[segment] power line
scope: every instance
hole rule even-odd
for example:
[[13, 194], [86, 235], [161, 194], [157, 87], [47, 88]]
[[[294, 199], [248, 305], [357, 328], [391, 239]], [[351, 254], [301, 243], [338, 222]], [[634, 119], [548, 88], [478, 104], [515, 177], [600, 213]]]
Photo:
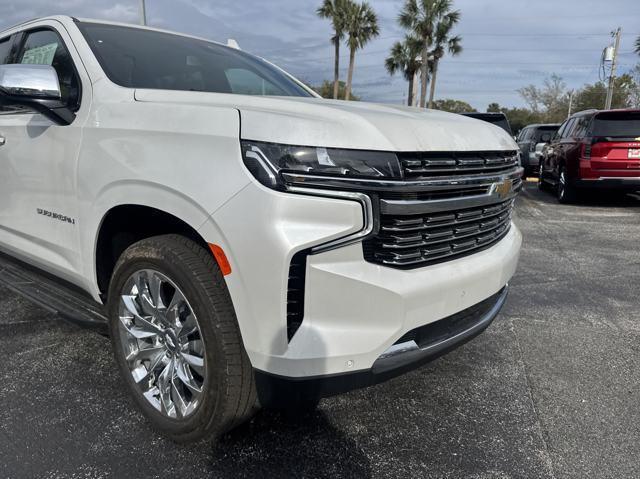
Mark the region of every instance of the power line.
[[[500, 52], [502, 53], [507, 52], [516, 54], [523, 52], [549, 52], [551, 48], [541, 49], [516, 49], [472, 48], [464, 48], [465, 52], [469, 51], [492, 52]], [[385, 54], [389, 53], [390, 49], [386, 49], [374, 50], [359, 52], [357, 56], [358, 57]], [[321, 56], [310, 56], [304, 55], [303, 60], [314, 60], [318, 61], [323, 60], [331, 60], [335, 57], [333, 55]], [[593, 52], [593, 49], [561, 49], [555, 51], [555, 53], [576, 52]], [[632, 51], [622, 52], [619, 54], [636, 54]], [[282, 50], [286, 52], [290, 50]]]
[[[577, 33], [573, 34], [535, 33], [530, 34], [520, 33], [459, 33], [462, 37], [469, 36], [505, 37], [555, 37], [578, 38], [586, 36], [600, 37], [605, 36], [610, 37], [610, 33]], [[302, 45], [292, 48], [280, 48], [262, 51], [261, 55], [283, 52], [289, 52], [299, 50], [305, 50], [310, 47], [307, 45]], [[375, 41], [394, 39], [404, 39], [404, 35], [389, 35], [389, 36], [376, 37]], [[484, 51], [501, 50], [498, 48], [476, 49], [465, 48], [465, 51], [477, 50], [478, 51]], [[640, 33], [636, 34], [628, 33], [623, 33], [622, 36], [640, 36]], [[591, 51], [593, 50], [577, 49], [569, 51]], [[329, 39], [326, 40], [327, 46], [330, 46]], [[533, 50], [520, 50], [523, 51], [538, 51]], [[545, 49], [540, 49], [540, 51], [549, 51]]]

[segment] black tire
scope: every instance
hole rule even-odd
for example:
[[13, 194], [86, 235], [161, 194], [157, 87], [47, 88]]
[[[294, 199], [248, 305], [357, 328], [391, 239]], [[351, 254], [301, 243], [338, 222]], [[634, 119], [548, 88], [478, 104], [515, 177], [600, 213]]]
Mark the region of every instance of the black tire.
[[539, 168], [538, 173], [538, 188], [540, 191], [544, 191], [548, 190], [548, 185], [544, 180], [543, 169], [542, 164]]
[[563, 204], [569, 204], [575, 202], [577, 198], [577, 193], [575, 189], [571, 184], [567, 177], [565, 166], [560, 167], [557, 189], [556, 189], [558, 201]]
[[[250, 418], [256, 410], [257, 398], [252, 368], [243, 345], [234, 309], [222, 273], [209, 251], [187, 238], [177, 235], [168, 235], [149, 238], [133, 244], [120, 257], [115, 267], [110, 286], [108, 307], [110, 332], [116, 361], [126, 384], [137, 405], [155, 428], [164, 435], [177, 442], [187, 443], [209, 438], [214, 439]], [[174, 419], [162, 414], [144, 397], [134, 380], [127, 364], [119, 334], [119, 313], [120, 297], [126, 282], [136, 272], [145, 269], [154, 269], [169, 278], [180, 288], [197, 318], [204, 345], [204, 357], [207, 365], [214, 365], [206, 368], [202, 398], [196, 410], [188, 418]]]

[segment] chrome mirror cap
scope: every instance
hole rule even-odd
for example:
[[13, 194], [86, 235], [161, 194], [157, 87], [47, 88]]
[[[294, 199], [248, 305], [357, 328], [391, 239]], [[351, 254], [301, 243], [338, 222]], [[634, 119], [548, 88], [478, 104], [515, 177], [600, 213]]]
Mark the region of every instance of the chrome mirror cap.
[[8, 64], [6, 65], [0, 65], [0, 90], [7, 95], [18, 97], [52, 100], [61, 100], [61, 90], [57, 74], [54, 68], [48, 65], [18, 64]]

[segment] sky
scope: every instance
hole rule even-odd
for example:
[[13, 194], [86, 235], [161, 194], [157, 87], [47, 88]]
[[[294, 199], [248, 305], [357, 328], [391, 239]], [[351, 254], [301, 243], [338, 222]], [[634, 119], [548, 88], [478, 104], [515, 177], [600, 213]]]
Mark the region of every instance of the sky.
[[[619, 26], [623, 28], [619, 72], [629, 71], [640, 59], [633, 51], [635, 39], [640, 35], [640, 0], [454, 0], [455, 8], [461, 11], [461, 20], [455, 32], [462, 36], [464, 52], [456, 58], [444, 58], [439, 71], [436, 98], [452, 98], [466, 101], [482, 112], [490, 102], [496, 102], [509, 107], [525, 105], [516, 90], [528, 84], [541, 85], [550, 74], [559, 74], [571, 89], [597, 81], [602, 50], [612, 42], [610, 32]], [[232, 37], [245, 50], [270, 60], [304, 81], [315, 85], [333, 77], [333, 52], [330, 23], [315, 16], [315, 10], [322, 0], [146, 0], [148, 25], [200, 36], [222, 42]], [[397, 17], [404, 0], [368, 0], [379, 16], [381, 35], [357, 54], [353, 91], [365, 100], [386, 103], [402, 103], [407, 98], [407, 84], [400, 74], [391, 78], [384, 68], [384, 61], [393, 43], [403, 38], [404, 32], [397, 24]], [[139, 0], [0, 0], [0, 30], [25, 20], [46, 15], [61, 14], [134, 23], [139, 22]], [[343, 47], [342, 78], [346, 78], [348, 55]]]

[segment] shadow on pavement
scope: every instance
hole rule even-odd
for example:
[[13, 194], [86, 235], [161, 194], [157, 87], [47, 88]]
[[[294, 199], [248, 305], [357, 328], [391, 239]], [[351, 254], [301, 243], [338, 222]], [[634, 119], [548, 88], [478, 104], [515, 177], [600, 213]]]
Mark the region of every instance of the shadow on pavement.
[[[628, 207], [640, 207], [640, 192], [628, 193], [595, 189], [593, 190], [585, 190], [580, 192], [577, 200], [568, 206], [578, 206], [623, 208]], [[537, 188], [537, 180], [527, 180], [526, 193], [541, 202], [552, 205], [559, 205], [555, 191], [550, 185], [543, 192]]]
[[304, 477], [324, 478], [349, 477], [365, 478], [372, 476], [369, 460], [355, 442], [334, 426], [323, 411], [319, 410], [298, 415], [295, 419], [284, 413], [262, 409], [251, 422], [234, 430], [220, 439], [213, 447], [211, 470], [223, 477]]

